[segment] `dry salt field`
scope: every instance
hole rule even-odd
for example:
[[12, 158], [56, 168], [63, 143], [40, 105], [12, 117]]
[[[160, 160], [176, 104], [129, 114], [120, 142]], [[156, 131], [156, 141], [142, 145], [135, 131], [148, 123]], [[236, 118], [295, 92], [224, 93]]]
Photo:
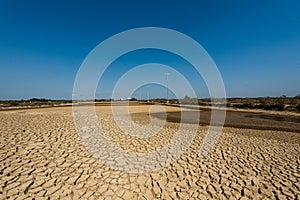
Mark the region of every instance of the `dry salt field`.
[[[130, 171], [131, 163], [125, 163], [127, 170], [117, 169], [103, 162], [102, 156], [109, 159], [105, 153], [95, 156], [85, 144], [76, 130], [71, 107], [48, 108], [4, 111], [0, 111], [0, 199], [162, 199], [300, 199], [300, 134], [297, 130], [289, 132], [277, 129], [259, 130], [254, 128], [232, 127], [228, 126], [224, 127], [217, 143], [210, 153], [203, 157], [199, 157], [199, 150], [208, 128], [205, 124], [198, 126], [196, 135], [188, 149], [176, 160], [164, 167], [158, 168], [152, 171], [136, 172]], [[98, 119], [107, 137], [112, 143], [125, 151], [137, 153], [142, 153], [161, 149], [170, 142], [178, 129], [179, 123], [174, 121], [167, 121], [159, 132], [148, 137], [142, 138], [122, 132], [114, 120], [110, 106], [95, 106]], [[150, 119], [148, 113], [151, 105], [134, 105], [129, 108], [133, 122], [142, 126], [149, 124]], [[178, 112], [181, 108], [166, 106], [163, 108], [168, 112]], [[297, 128], [300, 124], [294, 123], [290, 125]], [[111, 160], [112, 164], [116, 158], [112, 156]], [[107, 146], [107, 152], [112, 151]], [[161, 120], [157, 118], [157, 123]], [[288, 122], [284, 126], [289, 126]]]

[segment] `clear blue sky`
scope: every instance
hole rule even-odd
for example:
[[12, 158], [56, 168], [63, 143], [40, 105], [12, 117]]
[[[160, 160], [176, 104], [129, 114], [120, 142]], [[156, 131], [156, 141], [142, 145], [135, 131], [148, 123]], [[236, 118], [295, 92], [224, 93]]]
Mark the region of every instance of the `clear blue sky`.
[[[227, 96], [232, 97], [277, 96], [283, 95], [294, 96], [300, 93], [300, 1], [278, 1], [274, 0], [256, 1], [216, 1], [212, 0], [178, 1], [165, 0], [125, 1], [53, 1], [26, 1], [2, 0], [0, 6], [0, 99], [25, 99], [35, 97], [58, 99], [71, 99], [74, 79], [82, 61], [93, 48], [107, 38], [122, 31], [133, 28], [150, 26], [170, 28], [181, 32], [193, 38], [203, 46], [215, 61], [222, 75], [226, 88]], [[99, 92], [100, 97], [106, 93], [114, 83], [107, 81], [117, 79], [116, 75], [127, 70], [118, 68], [119, 72], [107, 73], [107, 80]], [[152, 57], [159, 58], [162, 63], [172, 61], [169, 56], [162, 53], [149, 51]], [[140, 63], [134, 57], [129, 55], [127, 59], [118, 61], [129, 69], [130, 63]], [[205, 92], [198, 95], [206, 96]]]

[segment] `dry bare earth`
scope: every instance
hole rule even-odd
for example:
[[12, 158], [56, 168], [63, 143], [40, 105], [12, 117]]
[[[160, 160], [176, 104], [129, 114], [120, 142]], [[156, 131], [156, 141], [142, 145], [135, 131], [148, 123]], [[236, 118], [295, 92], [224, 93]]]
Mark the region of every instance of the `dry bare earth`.
[[[216, 148], [206, 158], [201, 159], [197, 156], [207, 127], [200, 125], [196, 139], [188, 151], [181, 156], [176, 162], [165, 168], [150, 173], [136, 174], [114, 170], [104, 165], [90, 154], [76, 133], [72, 117], [71, 108], [50, 108], [44, 109], [9, 111], [0, 112], [0, 134], [1, 138], [0, 149], [0, 199], [10, 198], [15, 199], [108, 199], [252, 199], [300, 199], [300, 133], [265, 130], [244, 129], [225, 127]], [[177, 123], [168, 122], [164, 128], [163, 134], [158, 134], [146, 139], [140, 139], [121, 133], [113, 121], [109, 106], [98, 106], [96, 110], [100, 120], [106, 121], [103, 128], [109, 132], [108, 138], [125, 150], [136, 152], [144, 152], [159, 149], [169, 141], [178, 127]], [[149, 106], [133, 106], [129, 109], [134, 113], [148, 111]], [[147, 124], [150, 119], [146, 117], [145, 118], [133, 118], [138, 124]], [[173, 108], [167, 107], [167, 111], [178, 111], [179, 108]]]

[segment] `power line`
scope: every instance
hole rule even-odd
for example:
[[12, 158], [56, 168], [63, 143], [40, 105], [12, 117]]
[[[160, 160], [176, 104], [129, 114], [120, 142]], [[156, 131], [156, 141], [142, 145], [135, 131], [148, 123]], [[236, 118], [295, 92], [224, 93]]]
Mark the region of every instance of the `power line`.
[[149, 96], [150, 98], [149, 91], [149, 86], [147, 86], [147, 101], [148, 103], [150, 99]]
[[169, 103], [168, 92], [168, 75], [169, 77], [170, 73], [165, 73], [166, 79], [166, 96], [167, 102], [165, 103]]

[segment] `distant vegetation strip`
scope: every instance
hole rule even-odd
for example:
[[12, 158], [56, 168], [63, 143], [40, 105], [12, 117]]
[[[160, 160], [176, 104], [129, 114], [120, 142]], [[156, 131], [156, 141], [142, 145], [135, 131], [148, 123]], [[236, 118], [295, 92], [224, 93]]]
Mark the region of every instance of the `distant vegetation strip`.
[[[225, 99], [211, 98], [197, 99], [199, 98], [191, 98], [187, 96], [182, 99], [169, 99], [168, 103], [172, 104], [200, 105], [203, 106], [225, 106], [234, 108], [253, 109], [273, 110], [280, 111], [285, 111], [300, 112], [300, 94], [294, 97], [287, 97], [283, 95], [279, 97], [268, 97], [246, 98], [229, 98]], [[3, 109], [11, 107], [49, 107], [70, 104], [75, 102], [71, 100], [54, 100], [42, 98], [32, 98], [27, 100], [0, 100], [0, 109]], [[135, 98], [125, 100], [134, 101], [146, 102], [159, 103], [167, 103], [168, 100], [164, 98], [159, 98], [147, 100], [139, 100]], [[105, 102], [116, 101], [111, 99], [96, 99], [92, 101], [99, 102]], [[91, 101], [90, 99], [86, 101]]]
[[63, 105], [72, 103], [72, 100], [54, 100], [42, 98], [30, 98], [32, 99], [24, 100], [4, 100], [0, 101], [0, 109], [13, 108], [34, 107], [49, 107]]

